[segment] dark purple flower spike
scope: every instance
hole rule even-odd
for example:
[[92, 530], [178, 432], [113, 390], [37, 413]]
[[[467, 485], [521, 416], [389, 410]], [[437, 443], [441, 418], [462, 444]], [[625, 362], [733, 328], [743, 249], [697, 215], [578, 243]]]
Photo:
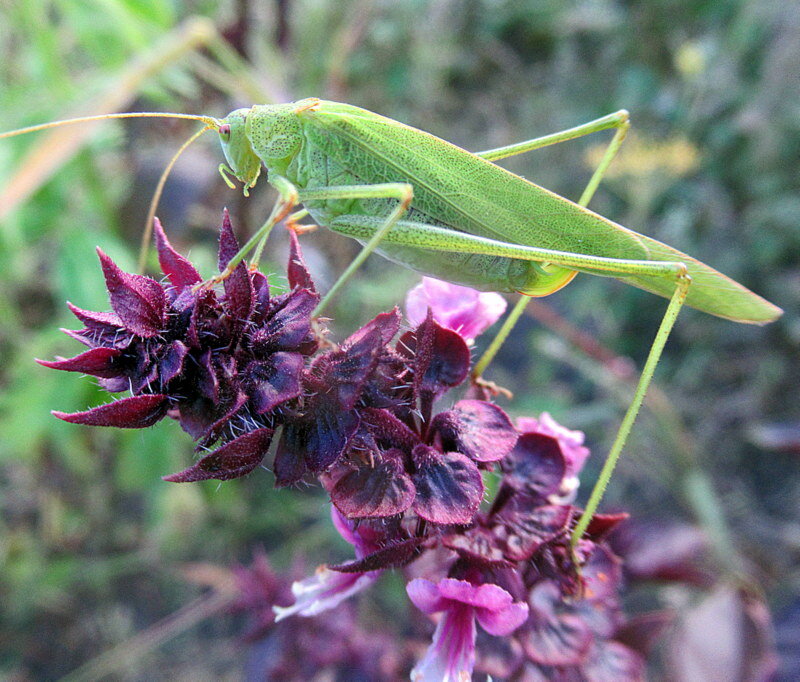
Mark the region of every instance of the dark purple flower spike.
[[[192, 264], [172, 247], [158, 220], [154, 231], [160, 266], [167, 279], [163, 285], [148, 277], [124, 273], [103, 252], [98, 250], [114, 313], [96, 313], [69, 306], [86, 328], [69, 334], [90, 348], [74, 358], [40, 363], [48, 367], [94, 375], [109, 392], [131, 391], [133, 395], [77, 414], [54, 413], [60, 418], [74, 423], [144, 429], [169, 414], [205, 448], [219, 442], [220, 448], [203, 456], [194, 466], [166, 478], [171, 481], [224, 480], [245, 475], [259, 465], [268, 450], [274, 429], [293, 411], [285, 409], [304, 392], [302, 380], [307, 358], [318, 348], [311, 324], [311, 313], [318, 299], [295, 241], [291, 257], [292, 281], [298, 285], [289, 292], [271, 298], [265, 275], [249, 271], [242, 261], [223, 282], [223, 295], [202, 285], [201, 277]], [[222, 272], [239, 249], [227, 211], [220, 230], [219, 267]]]

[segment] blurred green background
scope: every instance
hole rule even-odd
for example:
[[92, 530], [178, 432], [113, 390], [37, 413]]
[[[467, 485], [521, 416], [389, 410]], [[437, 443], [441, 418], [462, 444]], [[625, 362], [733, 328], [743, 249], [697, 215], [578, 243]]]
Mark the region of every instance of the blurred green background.
[[[800, 609], [800, 404], [798, 359], [800, 286], [800, 97], [800, 11], [796, 2], [665, 0], [651, 3], [472, 0], [347, 1], [317, 0], [154, 2], [127, 0], [0, 0], [0, 130], [106, 110], [161, 110], [222, 116], [235, 107], [316, 96], [364, 106], [478, 151], [566, 128], [622, 108], [630, 109], [634, 130], [590, 207], [627, 226], [661, 239], [717, 267], [784, 308], [787, 315], [767, 328], [738, 325], [689, 310], [682, 312], [656, 376], [657, 391], [640, 417], [604, 505], [644, 518], [672, 519], [702, 525], [715, 543], [720, 570], [743, 570], [762, 587], [780, 630]], [[87, 379], [38, 367], [32, 357], [72, 356], [80, 349], [57, 328], [76, 326], [63, 302], [101, 311], [109, 306], [93, 247], [98, 244], [131, 271], [148, 204], [161, 170], [195, 125], [169, 120], [135, 120], [0, 140], [0, 676], [21, 680], [57, 678], [193, 601], [201, 590], [184, 576], [188, 564], [229, 566], [263, 543], [277, 567], [305, 554], [309, 566], [348, 554], [329, 527], [324, 497], [313, 489], [275, 491], [267, 470], [228, 484], [173, 485], [159, 478], [192, 462], [192, 441], [173, 423], [126, 434], [71, 426], [50, 417], [49, 410], [77, 411], [108, 399]], [[549, 411], [565, 425], [585, 431], [594, 455], [583, 480], [592, 482], [630, 396], [630, 362], [640, 367], [665, 306], [661, 299], [617, 283], [581, 275], [571, 286], [532, 308], [488, 375], [515, 392], [515, 400], [500, 402], [515, 417]], [[211, 274], [221, 207], [228, 205], [241, 237], [253, 232], [267, 214], [274, 196], [263, 181], [248, 200], [227, 188], [215, 172], [222, 155], [210, 134], [185, 153], [167, 184], [159, 214], [175, 243]], [[204, 621], [141, 655], [118, 676], [125, 679], [238, 679], [242, 660], [235, 619], [225, 616]], [[332, 310], [338, 339], [397, 302], [418, 277], [374, 257]], [[607, 137], [600, 134], [509, 160], [507, 167], [567, 197], [577, 198]], [[321, 288], [329, 285], [356, 251], [356, 243], [319, 231], [303, 239], [307, 258]], [[282, 271], [286, 245], [277, 230], [270, 247], [270, 272]], [[38, 161], [28, 155], [45, 138]]]

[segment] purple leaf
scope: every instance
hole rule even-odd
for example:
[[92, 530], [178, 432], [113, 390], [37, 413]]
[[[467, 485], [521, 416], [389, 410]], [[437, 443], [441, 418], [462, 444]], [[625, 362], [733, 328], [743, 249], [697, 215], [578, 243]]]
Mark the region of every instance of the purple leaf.
[[415, 489], [410, 477], [404, 471], [401, 451], [392, 449], [382, 453], [375, 453], [374, 467], [367, 464], [363, 465], [341, 477], [331, 491], [331, 500], [340, 512], [348, 518], [378, 518], [392, 516], [406, 511], [414, 501]]
[[[595, 641], [582, 668], [585, 678], [594, 682], [617, 682], [622, 679], [628, 682], [646, 682], [644, 659], [640, 655], [620, 643], [613, 641]], [[696, 678], [711, 681], [714, 677]], [[717, 678], [721, 682], [730, 678]]]
[[476, 526], [463, 533], [459, 533], [445, 536], [442, 540], [443, 545], [455, 551], [463, 558], [467, 559], [470, 563], [483, 564], [489, 566], [498, 566], [510, 568], [514, 568], [514, 563], [504, 558], [502, 548], [498, 546], [494, 533], [490, 530], [482, 526]]
[[251, 318], [254, 325], [258, 326], [262, 324], [269, 309], [271, 300], [268, 279], [264, 274], [257, 270], [250, 273], [254, 295], [254, 310]]
[[125, 273], [98, 247], [97, 252], [100, 259], [112, 307], [124, 326], [135, 334], [146, 338], [157, 336], [165, 326], [165, 317], [166, 297], [163, 289], [159, 283], [147, 276]]
[[166, 386], [169, 382], [180, 374], [183, 369], [184, 360], [188, 352], [187, 346], [177, 339], [164, 348], [163, 354], [158, 360], [158, 378], [162, 386]]
[[389, 344], [399, 329], [401, 320], [399, 309], [396, 306], [392, 311], [379, 314], [369, 322], [349, 336], [342, 345], [342, 349], [348, 349], [356, 346], [375, 331], [379, 333], [381, 347]]
[[566, 463], [559, 442], [555, 437], [534, 433], [526, 433], [521, 435], [511, 453], [504, 460], [501, 466], [504, 473], [504, 483], [511, 486], [514, 490], [528, 495], [545, 497], [558, 491], [566, 472]]
[[[253, 284], [247, 270], [244, 259], [237, 264], [232, 273], [223, 282], [225, 293], [224, 303], [228, 313], [239, 326], [243, 326], [251, 316], [254, 303], [254, 295]], [[225, 208], [220, 234], [218, 263], [220, 272], [224, 271], [230, 261], [239, 251], [239, 244], [234, 234], [228, 211]]]
[[359, 418], [354, 411], [343, 412], [334, 405], [322, 403], [308, 418], [287, 423], [284, 428], [283, 435], [279, 443], [274, 466], [277, 486], [284, 486], [297, 481], [304, 473], [306, 468], [313, 473], [318, 474], [330, 467], [341, 457], [358, 428]]
[[517, 420], [517, 427], [522, 434], [535, 433], [556, 438], [560, 445], [566, 464], [566, 476], [573, 477], [578, 475], [582, 469], [590, 453], [589, 449], [584, 446], [585, 434], [580, 431], [568, 429], [554, 420], [549, 413], [543, 412], [538, 419], [522, 417]]
[[169, 482], [192, 482], [211, 479], [228, 480], [241, 477], [251, 472], [260, 464], [267, 452], [273, 435], [273, 429], [261, 428], [243, 435], [229, 442], [215, 451], [205, 456], [194, 465], [184, 470], [161, 478]]
[[168, 278], [173, 286], [180, 288], [191, 286], [202, 281], [201, 277], [190, 261], [174, 250], [168, 239], [157, 216], [154, 220], [154, 233], [158, 254], [159, 262], [161, 269]]
[[468, 374], [470, 361], [469, 349], [462, 337], [456, 332], [442, 327], [430, 316], [413, 332], [408, 332], [401, 337], [397, 347], [400, 353], [415, 360], [414, 386], [417, 394], [422, 392], [437, 396], [445, 391], [462, 383]]
[[444, 449], [456, 451], [466, 455], [477, 462], [492, 462], [500, 460], [513, 449], [517, 441], [518, 435], [505, 412], [494, 404], [477, 400], [462, 400], [457, 403], [452, 410], [438, 414], [433, 420], [431, 428], [439, 433], [443, 440]]
[[365, 408], [360, 411], [365, 426], [374, 437], [394, 447], [406, 450], [412, 450], [420, 441], [420, 437], [403, 422], [386, 409]]
[[123, 323], [117, 314], [112, 312], [97, 312], [84, 310], [67, 301], [67, 306], [76, 317], [90, 329], [100, 331], [118, 330], [123, 327]]
[[254, 352], [262, 354], [282, 350], [296, 351], [307, 340], [311, 333], [311, 313], [318, 300], [316, 295], [305, 289], [296, 289], [289, 293], [272, 299], [269, 312], [267, 318], [257, 331], [252, 334], [252, 344]]
[[358, 560], [335, 566], [328, 566], [332, 570], [345, 573], [358, 573], [384, 569], [401, 567], [407, 564], [417, 556], [417, 551], [425, 538], [413, 537], [402, 541], [395, 542]]
[[289, 230], [290, 248], [290, 254], [287, 269], [287, 273], [290, 289], [303, 288], [315, 293], [316, 291], [314, 284], [304, 260], [297, 235], [294, 230]]
[[301, 480], [308, 470], [302, 452], [297, 451], [284, 445], [284, 438], [281, 438], [278, 445], [273, 464], [273, 471], [275, 478], [275, 487], [284, 487], [296, 483]]
[[592, 634], [588, 626], [580, 617], [573, 614], [559, 612], [562, 607], [562, 596], [557, 586], [548, 580], [537, 584], [529, 594], [530, 617], [521, 638], [524, 650], [529, 658], [536, 663], [553, 666], [569, 666], [582, 664], [592, 643]]
[[629, 518], [630, 514], [623, 512], [620, 513], [594, 514], [585, 532], [586, 537], [596, 542], [603, 539], [617, 527], [622, 522]]
[[78, 372], [104, 378], [112, 378], [119, 375], [119, 367], [115, 365], [114, 359], [120, 355], [120, 351], [112, 348], [98, 347], [87, 351], [69, 359], [60, 359], [55, 361], [35, 360], [40, 364], [49, 368], [61, 370]]
[[304, 364], [304, 358], [300, 353], [278, 352], [271, 354], [265, 361], [254, 361], [249, 364], [243, 373], [249, 389], [250, 398], [257, 414], [263, 414], [269, 412], [282, 403], [299, 396], [302, 392], [301, 375]]
[[165, 415], [168, 404], [168, 396], [157, 394], [148, 394], [125, 398], [78, 413], [67, 413], [56, 411], [51, 412], [55, 417], [71, 423], [96, 426], [108, 426], [122, 428], [145, 428], [153, 425]]
[[507, 533], [505, 540], [506, 547], [505, 552], [506, 557], [515, 561], [527, 561], [544, 544], [551, 541], [565, 533], [571, 517], [571, 507], [567, 505], [537, 505], [532, 499], [517, 495], [502, 510], [496, 517], [505, 528]]
[[425, 445], [417, 445], [411, 453], [417, 470], [412, 477], [417, 493], [413, 506], [415, 513], [430, 522], [444, 525], [467, 524], [472, 520], [480, 505], [484, 488], [481, 475], [475, 464], [465, 456], [455, 453], [443, 454]]
[[203, 347], [203, 340], [211, 335], [220, 336], [221, 328], [219, 321], [224, 314], [214, 291], [210, 289], [200, 289], [196, 294], [195, 302], [192, 308], [189, 325], [186, 334], [187, 345], [191, 348], [198, 349]]
[[594, 550], [582, 569], [581, 574], [584, 585], [584, 599], [591, 601], [616, 602], [622, 577], [621, 560], [604, 545], [595, 545]]
[[216, 442], [223, 434], [233, 418], [241, 409], [246, 404], [248, 397], [243, 391], [237, 391], [236, 394], [229, 398], [209, 415], [215, 419], [207, 428], [205, 432], [202, 436], [196, 449], [205, 448]]
[[381, 352], [394, 335], [399, 325], [399, 314], [396, 310], [391, 313], [384, 313], [379, 315], [348, 338], [339, 349], [324, 356], [314, 365], [315, 373], [326, 384], [336, 390], [340, 407], [345, 410], [353, 409], [361, 397], [366, 382], [373, 374], [378, 364]]

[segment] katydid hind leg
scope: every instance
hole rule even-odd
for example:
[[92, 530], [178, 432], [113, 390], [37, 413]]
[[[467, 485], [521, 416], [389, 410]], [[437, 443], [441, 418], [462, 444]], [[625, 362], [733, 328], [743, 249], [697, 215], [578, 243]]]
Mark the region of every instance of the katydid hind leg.
[[475, 155], [490, 161], [494, 161], [518, 155], [548, 146], [582, 137], [608, 129], [616, 129], [618, 135], [622, 130], [622, 138], [630, 127], [629, 114], [626, 110], [621, 110], [572, 128], [505, 146], [493, 149], [475, 153]]
[[[608, 146], [600, 163], [593, 173], [577, 204], [585, 207], [589, 203], [609, 166], [619, 150], [630, 127], [629, 114], [625, 109], [614, 113], [583, 125], [557, 133], [495, 150], [480, 153], [479, 156], [492, 160], [526, 152], [549, 145], [573, 139], [611, 128], [616, 130]], [[478, 381], [512, 331], [528, 303], [528, 297], [523, 296], [518, 301], [473, 369], [473, 380]]]
[[[576, 544], [587, 527], [599, 504], [638, 413], [671, 330], [687, 296], [691, 280], [683, 263], [664, 261], [633, 261], [621, 259], [603, 259], [577, 254], [564, 254], [560, 257], [550, 252], [547, 256], [549, 262], [566, 266], [577, 266], [580, 261], [594, 261], [594, 267], [606, 274], [626, 275], [639, 274], [672, 280], [675, 284], [673, 293], [650, 350], [636, 388], [633, 399], [622, 421], [609, 454], [589, 499], [587, 506], [572, 535], [572, 545]], [[518, 258], [531, 259], [540, 251], [540, 257], [544, 257], [544, 251], [518, 245], [498, 243], [472, 235], [454, 234], [448, 235], [439, 227], [402, 220], [385, 239], [394, 243], [405, 241], [405, 245], [419, 247], [420, 243], [435, 237], [442, 241], [449, 238], [448, 247], [457, 250], [472, 248], [475, 252], [483, 251], [490, 255], [495, 252], [506, 257], [516, 250]], [[330, 227], [335, 232], [362, 239], [380, 229], [375, 219], [365, 219], [362, 215], [338, 218]], [[447, 248], [442, 243], [435, 247]]]
[[683, 305], [692, 279], [685, 272], [678, 274], [674, 293], [663, 317], [650, 349], [631, 402], [624, 416], [605, 461], [582, 514], [571, 534], [571, 544], [573, 548], [577, 545], [598, 508], [641, 406], [665, 345], [679, 312]]

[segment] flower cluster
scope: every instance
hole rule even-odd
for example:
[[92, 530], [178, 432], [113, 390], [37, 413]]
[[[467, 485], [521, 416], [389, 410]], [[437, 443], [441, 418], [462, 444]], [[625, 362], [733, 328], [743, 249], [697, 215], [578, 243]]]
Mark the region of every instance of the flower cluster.
[[[165, 478], [169, 481], [227, 480], [249, 474], [263, 461], [274, 439], [276, 485], [285, 487], [313, 474], [329, 493], [334, 525], [355, 550], [355, 560], [338, 566], [325, 566], [292, 587], [294, 604], [276, 606], [276, 622], [294, 614], [310, 616], [343, 608], [343, 600], [372, 584], [387, 569], [430, 564], [432, 569], [408, 583], [408, 596], [425, 614], [440, 614], [432, 646], [411, 673], [414, 680], [465, 680], [476, 666], [477, 623], [485, 633], [506, 638], [503, 651], [477, 663], [493, 675], [513, 679], [638, 679], [642, 659], [613, 638], [622, 621], [617, 598], [619, 562], [600, 539], [623, 517], [595, 517], [584, 540], [573, 549], [568, 534], [578, 511], [572, 506], [580, 470], [588, 454], [580, 434], [561, 427], [548, 415], [520, 421], [516, 428], [503, 410], [488, 400], [461, 399], [440, 410], [448, 393], [465, 382], [470, 368], [470, 346], [475, 336], [495, 321], [505, 307], [492, 296], [429, 280], [410, 298], [417, 315], [414, 328], [404, 330], [398, 309], [377, 316], [338, 345], [322, 340], [326, 330], [312, 316], [319, 298], [293, 232], [288, 270], [289, 291], [275, 294], [263, 274], [239, 262], [219, 292], [206, 284], [192, 264], [173, 249], [158, 223], [155, 234], [164, 282], [123, 272], [99, 251], [113, 313], [96, 313], [70, 306], [85, 328], [67, 333], [90, 348], [74, 358], [41, 363], [48, 367], [94, 375], [109, 392], [130, 391], [131, 395], [83, 412], [55, 416], [77, 424], [143, 428], [169, 415], [196, 440], [203, 455], [193, 466]], [[222, 273], [240, 249], [226, 212], [220, 234], [219, 268]], [[482, 510], [484, 476], [492, 472], [498, 483], [490, 508]], [[274, 602], [285, 601], [273, 590]]]
[[[97, 377], [101, 386], [113, 393], [129, 391], [132, 395], [81, 413], [54, 412], [56, 417], [79, 424], [133, 428], [149, 427], [167, 415], [173, 418], [205, 449], [219, 441], [222, 446], [199, 461], [193, 468], [174, 476], [171, 480], [228, 479], [249, 473], [261, 462], [271, 442], [274, 429], [286, 416], [289, 404], [302, 394], [301, 376], [308, 358], [319, 346], [311, 326], [311, 313], [319, 299], [303, 264], [296, 238], [292, 243], [288, 293], [272, 296], [266, 276], [240, 263], [225, 281], [222, 296], [204, 285], [195, 267], [171, 247], [161, 226], [156, 221], [155, 232], [160, 265], [168, 281], [163, 284], [145, 276], [125, 273], [106, 255], [98, 249], [113, 312], [91, 312], [70, 305], [70, 309], [86, 327], [66, 333], [90, 348], [74, 358], [38, 362], [50, 368], [79, 372]], [[219, 266], [221, 272], [239, 249], [227, 212], [222, 223], [219, 247]]]

